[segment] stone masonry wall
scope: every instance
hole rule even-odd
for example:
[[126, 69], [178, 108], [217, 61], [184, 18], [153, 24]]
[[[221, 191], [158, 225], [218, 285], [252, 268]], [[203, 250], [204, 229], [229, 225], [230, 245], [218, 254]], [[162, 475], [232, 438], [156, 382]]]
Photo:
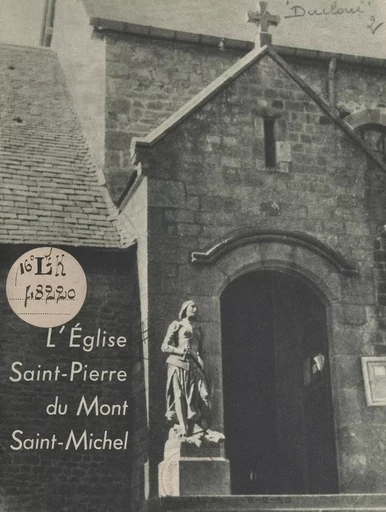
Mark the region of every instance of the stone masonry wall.
[[[111, 33], [106, 36], [106, 146], [105, 169], [108, 184], [115, 201], [122, 192], [132, 169], [130, 159], [130, 142], [132, 137], [146, 135], [240, 58], [244, 55], [246, 51], [236, 50], [224, 50], [197, 45], [181, 44], [160, 40]], [[337, 101], [344, 111], [352, 112], [364, 107], [373, 108], [384, 104], [386, 82], [384, 69], [368, 66], [354, 66], [338, 62], [336, 79]], [[285, 56], [284, 57], [314, 90], [323, 97], [327, 97], [328, 85], [328, 61]]]
[[107, 182], [113, 199], [117, 200], [126, 185], [131, 170], [130, 143], [133, 136], [145, 135], [155, 128], [234, 63], [243, 54], [236, 51], [222, 51], [216, 48], [198, 46], [134, 37], [124, 37], [111, 34], [106, 37], [107, 78], [106, 93], [106, 147], [105, 170]]
[[386, 279], [386, 237], [383, 230], [377, 237], [375, 241], [374, 252], [377, 301], [378, 309], [377, 308], [378, 320], [380, 329], [378, 335], [378, 342], [375, 346], [375, 355], [380, 356], [386, 356]]
[[[371, 110], [382, 111], [386, 108], [386, 68], [367, 65], [352, 65], [338, 61], [336, 71], [336, 100], [339, 114], [343, 117], [367, 109]], [[372, 163], [368, 162], [368, 170], [365, 187], [369, 211], [374, 233], [384, 226], [386, 221], [386, 209], [385, 205], [386, 189], [386, 177], [385, 172]], [[328, 67], [329, 61], [322, 60], [300, 59], [286, 56], [286, 60], [312, 88], [322, 96], [328, 99]], [[381, 254], [384, 238], [382, 236], [375, 241], [375, 250], [374, 257], [376, 270], [374, 274], [377, 290], [377, 298], [378, 308], [377, 313], [380, 329], [384, 330], [386, 323], [386, 315], [384, 294], [385, 284], [383, 273], [383, 262]], [[377, 355], [382, 355], [386, 353], [383, 343], [384, 332], [379, 332], [378, 336], [381, 343], [374, 346]]]
[[[85, 428], [97, 438], [106, 430], [112, 438], [123, 437], [127, 430], [132, 435], [134, 415], [137, 411], [131, 391], [130, 375], [134, 365], [135, 370], [139, 332], [139, 308], [135, 251], [110, 251], [66, 249], [78, 259], [85, 271], [88, 284], [87, 298], [79, 314], [68, 324], [61, 336], [57, 327], [52, 332], [57, 347], [50, 349], [46, 347], [47, 330], [31, 326], [19, 319], [11, 310], [5, 297], [5, 283], [8, 270], [16, 258], [32, 247], [18, 246], [3, 246], [1, 266], [1, 303], [2, 317], [1, 352], [1, 389], [2, 411], [0, 425], [2, 473], [1, 510], [5, 512], [103, 512], [107, 510], [126, 512], [130, 494], [130, 475], [133, 463], [132, 456], [133, 446], [130, 442], [127, 450], [86, 450], [82, 448], [65, 451], [58, 447], [53, 450], [11, 450], [12, 431], [23, 430], [22, 438], [49, 437], [55, 432], [59, 440], [65, 441], [71, 429], [79, 436]], [[73, 361], [80, 361], [91, 369], [122, 369], [127, 371], [129, 380], [122, 382], [70, 382], [66, 379], [55, 381], [10, 382], [11, 363], [21, 361], [25, 370], [36, 370], [39, 363], [42, 369], [53, 369], [57, 363], [64, 370]], [[69, 348], [69, 329], [78, 322], [83, 328], [83, 335], [96, 335], [97, 329], [106, 330], [110, 335], [125, 336], [129, 342], [125, 348], [96, 348], [90, 352], [85, 352], [80, 348]], [[82, 394], [89, 403], [97, 394], [100, 403], [121, 404], [127, 399], [128, 409], [127, 415], [101, 416], [75, 415]], [[56, 395], [60, 397], [60, 403], [68, 403], [69, 413], [65, 416], [47, 416], [45, 407], [54, 401]]]
[[[373, 355], [380, 342], [375, 303], [373, 251], [374, 228], [371, 219], [370, 199], [366, 191], [367, 157], [274, 62], [267, 57], [246, 71], [213, 99], [151, 148], [139, 148], [138, 154], [144, 171], [149, 177], [149, 316], [152, 330], [160, 333], [159, 343], [168, 324], [175, 316], [182, 301], [192, 297], [201, 305], [204, 328], [209, 334], [209, 372], [215, 380], [215, 387], [221, 386], [219, 347], [212, 347], [213, 340], [218, 338], [219, 324], [213, 321], [219, 313], [215, 294], [211, 288], [210, 268], [204, 271], [189, 264], [189, 253], [214, 244], [230, 233], [247, 227], [283, 229], [310, 234], [354, 262], [359, 272], [356, 278], [336, 278], [341, 291], [339, 303], [331, 303], [330, 324], [331, 339], [330, 352], [341, 492], [385, 492], [384, 476], [386, 440], [383, 427], [383, 410], [366, 406], [360, 359], [360, 355]], [[158, 342], [149, 346], [152, 459], [154, 464], [162, 459], [162, 448], [165, 437], [163, 417], [163, 400], [165, 373]], [[266, 168], [264, 163], [263, 118], [268, 109], [276, 114], [277, 165], [275, 169]], [[221, 421], [221, 403], [214, 415]]]
[[[338, 60], [336, 70], [336, 81], [337, 105], [341, 107], [349, 113], [366, 108], [385, 108], [386, 86], [386, 70], [385, 68], [362, 64], [354, 65], [342, 62]], [[285, 56], [285, 59], [292, 67], [305, 81], [310, 86], [323, 97], [328, 98], [328, 76], [329, 60], [321, 60], [305, 58], [301, 58]]]
[[[254, 77], [255, 85], [225, 97], [217, 109], [221, 114], [210, 112], [216, 127], [221, 126], [224, 133], [219, 135], [216, 128], [206, 129], [207, 123], [197, 114], [198, 127], [185, 134], [179, 148], [174, 143], [158, 145], [149, 167], [158, 171], [149, 186], [149, 231], [151, 238], [149, 249], [149, 285], [154, 290], [149, 299], [149, 308], [156, 317], [150, 329], [158, 334], [149, 363], [150, 388], [158, 388], [151, 400], [151, 423], [157, 426], [151, 431], [150, 458], [158, 463], [165, 433], [158, 421], [163, 417], [159, 367], [158, 347], [166, 324], [178, 309], [180, 301], [188, 296], [185, 283], [181, 283], [184, 273], [191, 276], [191, 268], [187, 264], [189, 253], [242, 226], [281, 227], [313, 234], [358, 263], [361, 270], [359, 281], [350, 285], [356, 292], [350, 312], [346, 314], [345, 327], [335, 326], [336, 336], [342, 343], [337, 350], [355, 376], [341, 393], [342, 411], [342, 433], [350, 418], [343, 420], [353, 393], [355, 423], [362, 414], [370, 415], [364, 408], [362, 379], [358, 354], [384, 353], [379, 321], [380, 309], [375, 312], [372, 244], [379, 219], [372, 219], [371, 206], [373, 197], [368, 192], [369, 173], [360, 173], [368, 166], [364, 155], [308, 100], [302, 104], [301, 92], [277, 70], [269, 80], [267, 71]], [[233, 52], [111, 33], [106, 38], [107, 69], [106, 126], [106, 173], [109, 189], [117, 200], [133, 170], [129, 154], [131, 137], [146, 135], [242, 56], [243, 52]], [[338, 63], [337, 78], [337, 100], [343, 111], [376, 106], [382, 109], [384, 72], [378, 68], [354, 66]], [[280, 172], [264, 169], [262, 122], [254, 120], [264, 108], [264, 101], [272, 108], [286, 113], [277, 121], [277, 140], [282, 143], [278, 150]], [[317, 93], [327, 99], [328, 61], [284, 57]], [[364, 489], [369, 486], [349, 475], [344, 478], [348, 489]], [[204, 299], [208, 318], [216, 311], [213, 301]], [[249, 106], [238, 106], [237, 94], [244, 94]], [[344, 348], [345, 337], [350, 337], [352, 348]], [[360, 382], [362, 387], [352, 391], [352, 382]], [[361, 440], [367, 436], [368, 425], [360, 434]], [[373, 489], [382, 488], [378, 481], [372, 484]], [[290, 142], [290, 159], [285, 155]], [[353, 474], [358, 468], [355, 461]], [[154, 294], [156, 288], [163, 293]], [[153, 486], [157, 483], [153, 473]]]

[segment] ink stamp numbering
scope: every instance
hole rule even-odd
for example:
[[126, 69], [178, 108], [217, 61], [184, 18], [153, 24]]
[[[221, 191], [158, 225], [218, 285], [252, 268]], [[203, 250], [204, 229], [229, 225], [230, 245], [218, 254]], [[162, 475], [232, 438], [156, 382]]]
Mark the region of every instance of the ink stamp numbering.
[[11, 308], [21, 319], [32, 325], [45, 328], [59, 326], [71, 320], [81, 309], [85, 300], [87, 291], [87, 283], [85, 274], [80, 264], [72, 255], [61, 249], [50, 247], [40, 247], [26, 252], [15, 261], [8, 274], [6, 285], [7, 298]]

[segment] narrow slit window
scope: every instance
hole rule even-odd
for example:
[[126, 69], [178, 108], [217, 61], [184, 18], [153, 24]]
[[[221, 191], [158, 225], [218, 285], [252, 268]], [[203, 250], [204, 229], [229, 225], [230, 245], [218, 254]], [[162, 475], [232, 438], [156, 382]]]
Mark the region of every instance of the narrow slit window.
[[275, 147], [274, 124], [274, 120], [264, 119], [264, 133], [265, 155], [265, 161], [266, 167], [276, 167], [276, 152]]

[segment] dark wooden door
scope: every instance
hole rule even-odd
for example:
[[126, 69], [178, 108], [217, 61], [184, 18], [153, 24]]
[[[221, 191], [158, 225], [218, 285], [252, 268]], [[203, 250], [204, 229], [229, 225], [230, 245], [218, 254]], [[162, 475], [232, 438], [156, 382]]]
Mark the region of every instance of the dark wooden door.
[[299, 278], [281, 272], [267, 271], [248, 274], [231, 283], [222, 296], [222, 315], [224, 411], [227, 456], [231, 463], [232, 492], [236, 494], [338, 493], [336, 459], [328, 358], [326, 310], [323, 303], [310, 286]]

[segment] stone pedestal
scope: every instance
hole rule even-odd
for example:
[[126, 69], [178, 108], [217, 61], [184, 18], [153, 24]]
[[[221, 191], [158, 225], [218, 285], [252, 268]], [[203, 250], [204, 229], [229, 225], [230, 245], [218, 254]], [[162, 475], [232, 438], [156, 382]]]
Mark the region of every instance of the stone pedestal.
[[165, 446], [164, 459], [159, 465], [159, 495], [163, 497], [170, 496], [199, 496], [230, 495], [230, 472], [229, 461], [223, 457], [222, 448], [219, 443], [211, 441], [204, 437], [196, 437], [196, 445], [194, 439], [188, 440], [171, 434]]
[[159, 495], [163, 497], [170, 496], [183, 496], [230, 495], [229, 461], [224, 458], [186, 457], [176, 457], [159, 464]]

